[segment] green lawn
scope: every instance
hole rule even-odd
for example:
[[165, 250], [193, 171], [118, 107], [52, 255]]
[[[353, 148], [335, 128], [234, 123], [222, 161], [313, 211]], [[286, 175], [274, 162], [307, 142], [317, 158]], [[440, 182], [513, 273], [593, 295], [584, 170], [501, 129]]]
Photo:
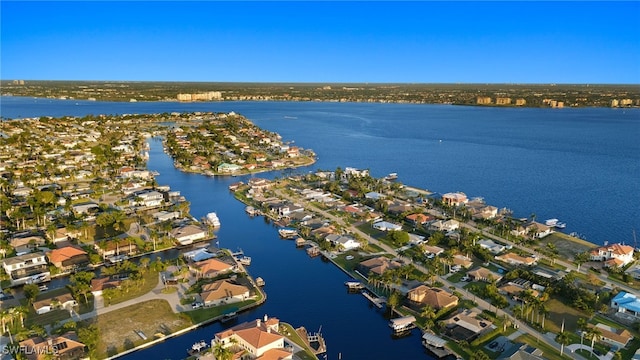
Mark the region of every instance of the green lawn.
[[578, 318], [584, 318], [588, 319], [589, 315], [586, 313], [564, 304], [559, 300], [555, 298], [550, 298], [545, 304], [549, 312], [546, 318], [545, 324], [546, 330], [556, 333], [560, 332], [563, 320], [565, 323], [565, 331], [574, 332], [577, 330], [577, 324]]
[[238, 309], [259, 302], [262, 298], [262, 294], [258, 291], [256, 299], [247, 300], [240, 302], [218, 306], [200, 309], [186, 312], [185, 314], [191, 319], [194, 324], [200, 323], [219, 316], [225, 313], [231, 309]]
[[559, 351], [534, 337], [527, 334], [525, 334], [518, 337], [516, 341], [525, 343], [531, 346], [539, 349], [543, 351], [543, 358], [550, 360], [558, 360], [567, 359], [571, 360], [573, 358], [565, 351], [561, 358]]
[[281, 333], [297, 344], [305, 349], [305, 351], [296, 353], [295, 357], [302, 360], [316, 360], [318, 359], [313, 353], [307, 346], [303, 339], [297, 334], [295, 330], [290, 324], [281, 322], [280, 325]]
[[109, 305], [117, 304], [129, 300], [134, 299], [147, 293], [154, 289], [157, 285], [159, 281], [159, 275], [157, 271], [148, 270], [143, 276], [145, 282], [139, 285], [139, 286], [131, 288], [127, 293], [120, 291], [116, 291], [114, 297], [109, 300]]

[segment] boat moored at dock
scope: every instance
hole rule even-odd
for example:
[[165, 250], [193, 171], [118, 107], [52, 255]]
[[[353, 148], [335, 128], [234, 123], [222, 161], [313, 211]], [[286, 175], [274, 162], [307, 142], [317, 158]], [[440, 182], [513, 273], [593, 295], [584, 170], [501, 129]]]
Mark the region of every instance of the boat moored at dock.
[[347, 286], [349, 290], [360, 290], [364, 288], [364, 286], [361, 282], [357, 281], [346, 281], [345, 284], [345, 286]]
[[191, 355], [195, 355], [200, 353], [206, 350], [209, 346], [209, 344], [203, 340], [200, 340], [200, 341], [193, 344], [191, 348], [187, 350], [188, 354]]
[[213, 227], [219, 227], [220, 225], [220, 221], [216, 213], [214, 212], [210, 212], [212, 213], [208, 213], [205, 218], [206, 223]]
[[415, 325], [416, 318], [411, 315], [393, 319], [390, 320], [389, 325], [393, 330], [395, 334], [401, 333], [412, 330], [412, 329], [416, 328], [416, 323]]
[[279, 234], [281, 238], [286, 239], [291, 239], [298, 236], [298, 234], [297, 229], [293, 228], [280, 228], [278, 231]]

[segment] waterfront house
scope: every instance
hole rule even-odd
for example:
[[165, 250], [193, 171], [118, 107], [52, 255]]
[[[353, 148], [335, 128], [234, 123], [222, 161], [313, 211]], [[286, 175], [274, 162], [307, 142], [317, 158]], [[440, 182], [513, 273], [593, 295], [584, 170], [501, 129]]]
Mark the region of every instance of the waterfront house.
[[512, 265], [522, 265], [531, 266], [537, 264], [537, 259], [533, 257], [524, 257], [514, 253], [506, 253], [501, 255], [495, 256], [495, 259]]
[[199, 261], [189, 265], [189, 269], [199, 278], [210, 278], [215, 277], [221, 274], [231, 272], [235, 270], [235, 266], [219, 260], [215, 258], [211, 258], [205, 260]]
[[235, 353], [233, 358], [275, 360], [288, 360], [293, 359], [293, 353], [285, 349], [285, 345], [289, 345], [284, 336], [278, 333], [279, 327], [279, 320], [276, 318], [269, 318], [265, 315], [264, 319], [257, 319], [253, 321], [237, 325], [229, 329], [216, 333], [212, 342], [212, 348], [219, 344]]
[[77, 215], [88, 214], [99, 210], [99, 205], [93, 202], [86, 202], [84, 203], [80, 203], [72, 205], [72, 211]]
[[553, 232], [550, 226], [533, 221], [525, 226], [525, 230], [527, 234], [529, 234], [534, 238], [540, 239], [552, 233]]
[[360, 247], [360, 243], [351, 237], [347, 236], [342, 236], [335, 234], [330, 234], [325, 237], [325, 240], [330, 242], [345, 251], [356, 249]]
[[377, 257], [373, 258], [360, 262], [358, 265], [358, 270], [367, 277], [370, 274], [381, 275], [385, 271], [389, 269], [394, 269], [398, 268], [402, 266], [402, 264], [394, 260], [391, 260], [382, 256]]
[[252, 190], [256, 191], [257, 190], [262, 190], [267, 188], [271, 186], [272, 185], [271, 181], [268, 180], [263, 178], [251, 178], [248, 180], [248, 184]]
[[[619, 329], [599, 323], [595, 325], [595, 326], [600, 332], [599, 341], [608, 345], [612, 347], [614, 351], [626, 347], [629, 342], [634, 338], [632, 334], [626, 329]], [[589, 329], [594, 327], [593, 324], [588, 324]]]
[[85, 344], [79, 341], [76, 332], [68, 332], [62, 335], [53, 335], [47, 338], [37, 337], [29, 338], [19, 343], [21, 352], [27, 360], [42, 360], [51, 358], [63, 360], [70, 359], [87, 359], [89, 358]]
[[450, 308], [456, 306], [458, 303], [458, 297], [442, 289], [436, 288], [432, 288], [423, 284], [410, 290], [407, 294], [408, 299], [412, 302], [422, 305], [428, 305], [437, 311], [444, 308]]
[[207, 235], [207, 231], [198, 226], [192, 225], [186, 225], [174, 229], [170, 231], [170, 237], [174, 239], [181, 245], [188, 245], [192, 243], [197, 240], [205, 239]]
[[636, 320], [640, 320], [640, 300], [637, 295], [621, 291], [611, 300], [611, 308], [616, 309], [618, 313], [630, 316]]
[[223, 163], [218, 166], [217, 170], [218, 172], [223, 174], [228, 173], [233, 173], [238, 171], [242, 169], [242, 166], [235, 164], [227, 163]]
[[5, 273], [9, 275], [12, 285], [16, 285], [34, 282], [44, 281], [51, 278], [47, 262], [44, 253], [39, 252], [37, 253], [31, 253], [5, 259], [2, 262]]
[[596, 261], [605, 261], [605, 266], [612, 267], [623, 267], [635, 260], [633, 256], [634, 251], [633, 247], [618, 243], [608, 245], [596, 248], [590, 252], [590, 259]]
[[152, 214], [152, 218], [160, 222], [167, 221], [180, 218], [180, 213], [177, 211], [170, 212], [168, 211], [160, 211]]
[[131, 206], [141, 206], [150, 208], [153, 207], [157, 207], [162, 205], [164, 201], [164, 195], [158, 191], [152, 190], [141, 190], [143, 191], [138, 191], [132, 194], [129, 201]]
[[40, 315], [57, 309], [71, 309], [78, 304], [73, 298], [70, 292], [66, 292], [52, 297], [46, 297], [36, 301], [34, 301], [33, 306], [36, 313]]
[[121, 239], [116, 239], [114, 240], [103, 240], [94, 244], [94, 248], [103, 259], [126, 254], [127, 255], [131, 255], [137, 252], [137, 245], [132, 241], [124, 241]]
[[67, 246], [59, 249], [55, 249], [47, 253], [48, 261], [63, 272], [85, 267], [89, 264], [89, 258], [87, 253], [81, 249], [71, 246]]
[[104, 277], [96, 278], [91, 280], [91, 291], [94, 296], [100, 296], [105, 289], [115, 289], [120, 287], [122, 280], [113, 278], [109, 276]]
[[470, 341], [474, 339], [484, 332], [496, 328], [489, 320], [483, 319], [478, 317], [479, 314], [469, 309], [465, 309], [444, 320], [447, 334], [457, 340], [461, 340]]
[[483, 267], [480, 267], [475, 269], [468, 272], [467, 275], [474, 281], [478, 281], [491, 282], [493, 281], [498, 282], [502, 279], [502, 275], [501, 275]]
[[455, 193], [447, 193], [443, 195], [442, 196], [442, 202], [447, 205], [450, 206], [459, 206], [467, 203], [468, 201], [467, 195], [461, 192], [457, 192]]
[[201, 298], [205, 306], [215, 306], [221, 304], [225, 304], [239, 302], [246, 300], [250, 295], [250, 289], [243, 285], [236, 284], [228, 280], [219, 280], [212, 283], [208, 284], [202, 286]]

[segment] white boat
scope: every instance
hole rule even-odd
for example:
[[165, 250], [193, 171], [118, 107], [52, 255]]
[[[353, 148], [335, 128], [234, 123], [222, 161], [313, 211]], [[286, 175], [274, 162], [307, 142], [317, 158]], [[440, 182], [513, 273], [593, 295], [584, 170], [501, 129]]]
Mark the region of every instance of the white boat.
[[557, 224], [559, 220], [554, 218], [552, 219], [548, 219], [545, 221], [545, 225], [550, 226], [556, 226], [556, 224]]
[[215, 227], [219, 227], [220, 225], [220, 221], [215, 212], [212, 212], [207, 214], [205, 219], [207, 223], [211, 226]]
[[299, 236], [298, 235], [298, 233], [296, 229], [292, 228], [280, 228], [278, 231], [280, 237], [287, 239], [295, 237]]
[[387, 175], [384, 179], [388, 181], [392, 181], [397, 180], [398, 176], [397, 173], [391, 173]]
[[194, 355], [199, 353], [202, 351], [207, 349], [209, 345], [203, 340], [200, 341], [195, 343], [194, 343], [191, 348], [187, 351], [189, 355]]
[[555, 225], [556, 228], [562, 229], [566, 228], [566, 223], [562, 222], [557, 222]]
[[243, 265], [247, 265], [247, 266], [251, 264], [251, 257], [245, 256], [242, 257], [237, 260]]

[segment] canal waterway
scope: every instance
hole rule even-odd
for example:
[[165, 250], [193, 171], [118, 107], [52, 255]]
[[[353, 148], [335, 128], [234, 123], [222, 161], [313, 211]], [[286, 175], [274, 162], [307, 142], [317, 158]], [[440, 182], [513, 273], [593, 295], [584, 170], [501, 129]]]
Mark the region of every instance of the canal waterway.
[[[216, 211], [221, 221], [221, 226], [217, 231], [219, 246], [235, 250], [241, 249], [253, 259], [248, 271], [255, 277], [263, 277], [266, 283], [264, 289], [267, 294], [267, 301], [258, 308], [241, 314], [237, 322], [261, 318], [266, 314], [290, 323], [295, 327], [304, 326], [311, 332], [321, 331], [326, 341], [328, 349], [327, 359], [391, 359], [400, 354], [409, 359], [430, 359], [420, 344], [420, 330], [414, 330], [409, 336], [398, 339], [392, 338], [384, 312], [372, 306], [361, 294], [348, 294], [344, 282], [350, 278], [330, 262], [323, 261], [320, 257], [310, 258], [304, 250], [296, 248], [293, 240], [280, 240], [276, 227], [261, 217], [250, 218], [245, 212], [243, 204], [236, 200], [228, 189], [229, 184], [242, 180], [246, 181], [247, 177], [207, 177], [202, 175], [182, 173], [174, 168], [172, 160], [162, 151], [161, 140], [150, 140], [151, 147], [148, 168], [161, 172], [156, 181], [182, 193], [191, 203], [191, 213], [198, 218], [203, 217], [207, 212]], [[122, 359], [178, 359], [186, 356], [186, 349], [199, 340], [210, 340], [216, 332], [224, 329], [220, 323], [214, 323], [149, 348], [127, 355]]]

